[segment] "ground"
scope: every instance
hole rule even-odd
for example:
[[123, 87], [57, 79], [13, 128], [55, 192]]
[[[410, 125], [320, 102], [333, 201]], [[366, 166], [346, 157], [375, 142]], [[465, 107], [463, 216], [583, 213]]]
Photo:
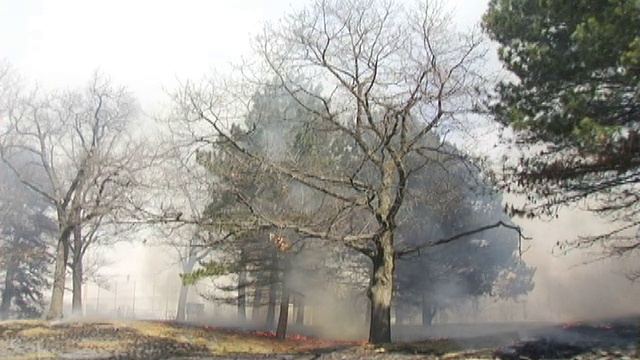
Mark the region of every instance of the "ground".
[[0, 321], [0, 359], [203, 359], [267, 359], [300, 360], [323, 359], [329, 360], [374, 359], [384, 360], [407, 359], [536, 359], [559, 358], [604, 359], [612, 358], [627, 359], [635, 358], [635, 347], [639, 342], [637, 325], [591, 325], [576, 324], [544, 330], [548, 336], [527, 340], [520, 339], [518, 334], [511, 332], [460, 339], [448, 338], [397, 343], [380, 346], [373, 346], [362, 343], [317, 340], [294, 335], [283, 341], [276, 340], [270, 333], [233, 330], [171, 322], [148, 321], [60, 322], [30, 321]]

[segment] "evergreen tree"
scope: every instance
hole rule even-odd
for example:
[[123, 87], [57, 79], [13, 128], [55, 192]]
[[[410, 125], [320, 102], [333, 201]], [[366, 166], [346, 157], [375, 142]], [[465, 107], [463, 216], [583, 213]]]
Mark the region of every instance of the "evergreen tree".
[[[56, 228], [54, 223], [47, 213], [50, 209], [47, 203], [37, 194], [29, 189], [21, 183], [0, 163], [0, 228], [0, 270], [5, 274], [0, 280], [1, 299], [0, 304], [0, 318], [31, 318], [40, 316], [44, 310], [45, 302], [42, 293], [48, 289], [51, 275], [51, 265], [53, 260], [51, 252], [51, 239], [55, 234]], [[27, 166], [28, 162], [22, 160], [23, 166]]]
[[590, 245], [606, 240], [612, 255], [624, 254], [640, 247], [636, 229], [640, 228], [640, 204], [638, 192], [640, 181], [640, 4], [636, 1], [586, 0], [573, 1], [549, 0], [491, 0], [483, 21], [487, 33], [500, 44], [499, 55], [504, 65], [516, 78], [511, 81], [504, 81], [496, 87], [496, 97], [489, 100], [489, 109], [496, 119], [515, 131], [518, 143], [523, 144], [525, 151], [517, 164], [506, 166], [508, 190], [525, 193], [529, 201], [524, 208], [510, 209], [515, 213], [532, 217], [541, 214], [553, 214], [560, 205], [587, 203], [589, 210], [622, 224], [613, 231], [579, 239], [573, 245], [579, 246]]

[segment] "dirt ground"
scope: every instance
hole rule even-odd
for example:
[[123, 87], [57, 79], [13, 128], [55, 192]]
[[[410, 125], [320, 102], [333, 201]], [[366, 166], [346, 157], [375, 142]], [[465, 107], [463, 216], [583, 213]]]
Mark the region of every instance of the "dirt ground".
[[540, 337], [526, 341], [514, 338], [505, 343], [505, 334], [461, 339], [448, 338], [397, 343], [376, 347], [361, 343], [326, 341], [293, 335], [284, 341], [275, 340], [270, 333], [250, 332], [168, 322], [141, 321], [119, 322], [107, 321], [75, 322], [14, 321], [0, 322], [0, 359], [84, 359], [88, 360], [117, 359], [227, 359], [335, 360], [376, 359], [382, 360], [427, 359], [455, 360], [460, 359], [548, 359], [552, 358], [597, 359], [636, 359], [637, 328], [624, 328], [624, 333], [613, 332], [612, 327], [574, 326], [557, 329], [556, 338]]

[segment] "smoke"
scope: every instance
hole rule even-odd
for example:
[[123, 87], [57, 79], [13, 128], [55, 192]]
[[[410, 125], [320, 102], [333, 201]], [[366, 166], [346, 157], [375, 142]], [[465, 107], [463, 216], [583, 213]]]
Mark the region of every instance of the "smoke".
[[294, 330], [306, 335], [329, 339], [356, 340], [366, 340], [368, 333], [367, 323], [368, 301], [366, 294], [366, 287], [368, 283], [369, 261], [362, 255], [327, 242], [312, 239], [301, 252], [297, 253], [292, 263], [292, 270], [287, 279], [294, 293], [299, 295], [298, 300], [305, 304], [305, 328], [294, 328]]
[[[600, 254], [597, 248], [560, 254], [555, 244], [582, 235], [599, 233], [612, 225], [586, 212], [565, 210], [553, 221], [532, 220], [518, 221], [529, 240], [524, 245], [523, 261], [537, 269], [534, 277], [535, 287], [529, 294], [516, 300], [481, 297], [472, 301], [468, 298], [469, 289], [452, 275], [449, 281], [438, 282], [431, 290], [437, 300], [442, 302], [453, 301], [458, 302], [437, 315], [431, 328], [423, 328], [414, 320], [420, 316], [420, 309], [412, 311], [413, 325], [395, 326], [394, 338], [415, 339], [445, 334], [449, 336], [476, 335], [481, 330], [467, 331], [453, 324], [475, 323], [482, 324], [511, 322], [522, 323], [587, 321], [640, 313], [636, 300], [640, 295], [640, 288], [626, 280], [623, 273], [634, 263], [632, 258], [615, 258], [591, 263]], [[330, 339], [363, 340], [368, 336], [366, 290], [369, 261], [344, 251], [327, 251], [322, 242], [310, 242], [302, 252], [295, 257], [288, 280], [294, 294], [290, 308], [290, 332]], [[148, 297], [151, 291], [149, 284], [154, 284], [157, 299], [156, 307], [164, 311], [167, 304], [170, 318], [175, 315], [180, 284], [178, 275], [180, 268], [175, 256], [170, 250], [157, 247], [146, 247], [142, 275], [147, 285], [145, 290]], [[224, 326], [269, 330], [264, 327], [265, 306], [257, 320], [252, 322], [251, 300], [247, 301], [247, 321], [237, 321], [235, 305], [209, 301], [199, 296], [210, 288], [211, 282], [205, 280], [191, 291], [191, 301], [205, 304], [206, 317], [200, 318], [208, 323]], [[297, 308], [294, 304], [299, 294], [304, 304], [304, 327], [296, 325]], [[394, 310], [392, 317], [395, 322], [398, 316]]]
[[566, 254], [559, 251], [557, 243], [575, 239], [579, 236], [600, 234], [616, 226], [590, 213], [576, 209], [566, 209], [561, 211], [558, 218], [548, 222], [537, 220], [519, 221], [526, 235], [531, 238], [529, 250], [523, 255], [527, 262], [537, 268], [535, 289], [529, 294], [528, 300], [533, 318], [538, 320], [559, 321], [570, 321], [596, 319], [634, 314], [640, 314], [640, 309], [637, 300], [640, 295], [640, 286], [627, 280], [624, 275], [635, 262], [632, 257], [618, 257], [599, 259], [603, 256], [602, 248], [596, 244], [591, 249], [573, 250]]

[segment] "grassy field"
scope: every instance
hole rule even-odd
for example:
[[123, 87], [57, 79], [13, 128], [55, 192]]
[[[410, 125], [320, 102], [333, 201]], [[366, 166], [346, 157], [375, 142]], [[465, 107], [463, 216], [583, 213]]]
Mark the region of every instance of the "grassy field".
[[188, 325], [174, 322], [140, 321], [49, 322], [41, 321], [10, 321], [0, 323], [0, 359], [40, 359], [75, 356], [89, 358], [116, 356], [139, 358], [158, 356], [216, 356], [233, 354], [254, 355], [285, 354], [296, 355], [341, 352], [365, 354], [383, 353], [424, 354], [442, 355], [450, 354], [449, 358], [454, 358], [464, 349], [454, 341], [445, 339], [430, 341], [398, 343], [375, 347], [362, 343], [331, 341], [312, 339], [294, 335], [285, 340], [276, 340], [271, 333], [247, 332], [204, 326]]
[[[73, 321], [57, 322], [33, 321], [0, 321], [0, 359], [149, 359], [204, 358], [236, 356], [246, 359], [264, 359], [270, 355], [280, 359], [298, 360], [321, 359], [376, 359], [380, 360], [415, 359], [490, 359], [495, 357], [496, 351], [516, 351], [535, 355], [544, 352], [553, 358], [562, 358], [555, 355], [571, 350], [587, 359], [609, 354], [616, 358], [632, 358], [637, 355], [637, 343], [640, 338], [637, 322], [627, 322], [577, 323], [551, 327], [529, 326], [519, 325], [527, 331], [519, 335], [513, 326], [492, 326], [492, 332], [482, 335], [471, 325], [448, 325], [439, 332], [453, 336], [436, 339], [399, 342], [377, 346], [373, 346], [360, 342], [332, 341], [309, 338], [293, 335], [284, 340], [278, 340], [271, 334], [173, 322], [149, 321]], [[529, 340], [525, 342], [519, 341], [519, 336], [528, 334]], [[471, 336], [461, 336], [463, 328]]]

